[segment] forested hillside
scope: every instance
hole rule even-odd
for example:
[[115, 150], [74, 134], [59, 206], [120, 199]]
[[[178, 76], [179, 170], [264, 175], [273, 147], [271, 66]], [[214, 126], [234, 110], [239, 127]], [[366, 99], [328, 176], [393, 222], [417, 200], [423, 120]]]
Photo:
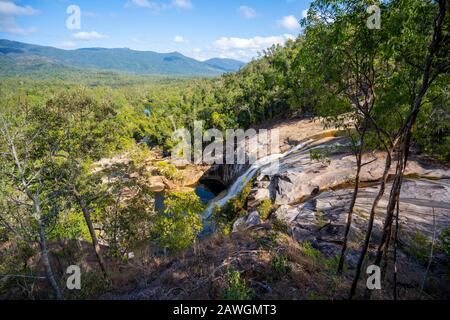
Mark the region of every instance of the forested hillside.
[[[412, 153], [444, 168], [450, 160], [450, 106], [449, 102], [450, 64], [450, 9], [448, 1], [397, 0], [382, 2], [382, 29], [367, 29], [367, 6], [371, 1], [335, 0], [315, 0], [301, 23], [304, 31], [297, 39], [269, 49], [245, 66], [229, 60], [198, 62], [177, 54], [161, 55], [120, 50], [80, 49], [73, 55], [50, 48], [16, 47], [5, 53], [10, 44], [0, 43], [0, 177], [0, 298], [63, 298], [74, 299], [97, 298], [120, 287], [131, 291], [143, 282], [173, 293], [172, 285], [178, 275], [190, 273], [199, 283], [189, 283], [190, 292], [214, 299], [295, 298], [326, 299], [364, 297], [364, 290], [357, 291], [363, 265], [369, 257], [379, 266], [393, 250], [402, 249], [419, 259], [422, 267], [427, 268], [429, 240], [417, 236], [418, 247], [403, 248], [398, 236], [400, 193]], [[194, 129], [194, 121], [204, 120], [204, 129], [248, 128], [293, 118], [324, 119], [326, 128], [335, 128], [347, 142], [346, 149], [332, 152], [353, 157], [356, 169], [343, 184], [355, 199], [345, 210], [345, 224], [337, 242], [343, 253], [329, 257], [308, 242], [296, 243], [290, 228], [273, 214], [281, 205], [267, 198], [258, 207], [262, 226], [252, 233], [230, 234], [236, 221], [250, 215], [248, 201], [253, 181], [245, 181], [242, 192], [214, 214], [218, 228], [216, 236], [198, 240], [202, 229], [201, 214], [206, 207], [187, 180], [193, 175], [189, 167], [172, 164], [166, 158], [177, 142], [172, 140], [172, 133], [179, 128]], [[352, 219], [359, 188], [377, 187], [364, 218], [368, 222], [353, 236]], [[431, 240], [440, 260], [429, 262], [443, 279], [448, 276], [449, 228]], [[65, 290], [65, 267], [73, 264], [86, 266], [82, 291]], [[380, 155], [378, 177], [361, 181], [367, 155]], [[121, 71], [143, 74], [198, 75], [217, 75], [242, 68], [237, 72], [206, 79], [138, 76], [114, 72]], [[312, 150], [309, 159], [321, 170], [332, 160], [327, 149]], [[330, 224], [317, 208], [317, 230], [325, 230]], [[252, 267], [242, 274], [232, 268], [230, 260]], [[164, 213], [158, 212], [157, 203], [161, 190], [168, 190], [163, 199]], [[377, 237], [373, 236], [372, 228], [379, 216], [383, 217]], [[442, 295], [434, 297], [432, 288], [427, 291], [430, 298], [441, 298], [450, 291], [443, 283]], [[347, 255], [350, 250], [357, 258], [349, 272]], [[329, 189], [312, 190], [302, 201]], [[24, 50], [31, 55], [23, 58], [10, 57], [23, 54], [13, 50]], [[116, 71], [79, 70], [78, 67], [107, 69]], [[393, 294], [384, 292], [376, 298], [391, 299]], [[155, 189], [155, 176], [163, 187]], [[296, 290], [287, 292], [285, 288], [295, 285]], [[392, 266], [382, 271], [392, 275]], [[219, 279], [217, 283], [210, 279], [211, 274]]]
[[164, 54], [153, 52], [136, 51], [126, 48], [111, 49], [99, 48], [87, 48], [75, 50], [64, 50], [51, 47], [40, 46], [5, 40], [0, 40], [0, 60], [1, 64], [0, 75], [12, 76], [17, 75], [28, 75], [43, 73], [55, 73], [77, 69], [91, 69], [115, 71], [145, 75], [197, 76], [216, 76], [226, 72], [233, 72], [238, 70], [245, 64], [236, 60], [226, 59], [214, 59], [210, 61], [202, 62], [187, 57], [177, 52]]

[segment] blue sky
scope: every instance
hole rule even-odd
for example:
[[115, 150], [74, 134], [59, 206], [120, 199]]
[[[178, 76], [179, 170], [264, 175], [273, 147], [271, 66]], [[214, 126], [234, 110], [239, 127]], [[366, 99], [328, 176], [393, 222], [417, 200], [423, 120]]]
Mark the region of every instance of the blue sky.
[[[137, 50], [164, 52], [177, 51], [200, 60], [216, 57], [231, 58], [247, 61], [256, 56], [258, 52], [276, 43], [282, 43], [287, 39], [297, 36], [301, 31], [298, 21], [309, 6], [310, 0], [38, 0], [0, 0], [0, 38], [68, 49], [87, 47], [105, 47], [109, 48], [126, 47]], [[81, 11], [81, 29], [69, 29], [66, 23], [70, 15], [67, 10], [70, 5], [77, 5]]]

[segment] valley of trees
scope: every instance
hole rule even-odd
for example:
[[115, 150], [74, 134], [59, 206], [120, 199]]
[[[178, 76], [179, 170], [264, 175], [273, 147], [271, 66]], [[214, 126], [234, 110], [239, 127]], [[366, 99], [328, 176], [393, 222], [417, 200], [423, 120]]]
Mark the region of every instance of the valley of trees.
[[[342, 129], [349, 136], [357, 165], [354, 184], [354, 200], [348, 210], [348, 221], [341, 254], [335, 267], [337, 274], [345, 274], [346, 247], [359, 188], [359, 175], [364, 166], [362, 154], [376, 150], [387, 152], [383, 179], [378, 182], [379, 192], [373, 203], [368, 227], [348, 298], [355, 297], [369, 246], [377, 246], [374, 264], [381, 266], [384, 274], [394, 272], [386, 257], [392, 254], [395, 265], [398, 245], [399, 197], [411, 149], [441, 164], [450, 162], [450, 105], [449, 101], [450, 67], [450, 4], [448, 0], [395, 0], [379, 2], [370, 0], [314, 0], [302, 24], [304, 31], [296, 40], [267, 50], [240, 71], [215, 78], [174, 78], [135, 76], [108, 72], [63, 70], [40, 77], [3, 77], [0, 83], [0, 298], [92, 298], [110, 288], [117, 280], [116, 270], [129, 266], [130, 253], [151, 245], [151, 252], [145, 259], [157, 259], [162, 255], [175, 255], [189, 248], [196, 248], [198, 235], [202, 228], [200, 214], [205, 206], [194, 193], [177, 192], [166, 196], [164, 215], [155, 211], [155, 193], [149, 190], [148, 180], [153, 174], [145, 170], [145, 160], [155, 152], [168, 156], [176, 142], [170, 139], [177, 127], [193, 130], [194, 121], [203, 120], [205, 129], [249, 128], [271, 120], [293, 117], [324, 117], [328, 125]], [[90, 264], [90, 288], [80, 297], [65, 290], [64, 261], [76, 264], [89, 259], [96, 262]], [[390, 195], [385, 212], [382, 239], [372, 239], [372, 224], [383, 194]], [[367, 7], [373, 4], [381, 5], [381, 29], [368, 29], [367, 24]], [[125, 154], [130, 161], [102, 170], [94, 169], [100, 160]], [[106, 183], [104, 178], [111, 174], [116, 178]], [[388, 180], [394, 181], [392, 189], [386, 188]], [[169, 167], [164, 169], [167, 175], [174, 176]], [[395, 176], [389, 177], [390, 168], [395, 168]], [[360, 295], [370, 299], [370, 291]]]

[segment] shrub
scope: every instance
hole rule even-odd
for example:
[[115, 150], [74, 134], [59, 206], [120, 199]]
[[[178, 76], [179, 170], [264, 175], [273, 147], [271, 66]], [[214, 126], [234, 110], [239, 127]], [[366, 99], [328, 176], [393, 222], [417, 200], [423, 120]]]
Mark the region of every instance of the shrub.
[[171, 180], [180, 180], [181, 176], [177, 168], [172, 164], [162, 161], [157, 163], [156, 162], [157, 173]]
[[284, 255], [276, 255], [272, 258], [271, 262], [272, 270], [274, 271], [275, 275], [279, 276], [287, 273], [291, 270], [288, 264], [288, 260], [286, 256]]
[[313, 248], [312, 244], [309, 242], [307, 241], [302, 243], [302, 250], [305, 255], [314, 259], [317, 261], [319, 261], [323, 259], [322, 253], [317, 249]]
[[[111, 284], [105, 279], [100, 271], [96, 269], [90, 269], [88, 270], [83, 270], [81, 280], [81, 290], [71, 290], [65, 289], [64, 294], [65, 298], [69, 300], [79, 300], [92, 299], [110, 289], [111, 289]], [[64, 275], [62, 279], [60, 284], [61, 288], [65, 288], [68, 275]]]
[[161, 246], [168, 249], [173, 252], [178, 252], [183, 250], [193, 244], [202, 228], [202, 221], [200, 215], [203, 211], [204, 207], [199, 198], [194, 192], [184, 193], [175, 192], [169, 195], [165, 201], [166, 210], [163, 215], [158, 216], [156, 224], [157, 241], [159, 242]]
[[270, 214], [272, 210], [272, 206], [273, 206], [272, 202], [270, 199], [266, 199], [262, 201], [259, 208], [260, 217], [262, 221], [264, 221], [268, 219]]
[[440, 236], [441, 243], [443, 251], [445, 252], [448, 258], [450, 258], [450, 227], [447, 227], [447, 228], [443, 230]]
[[270, 250], [274, 249], [277, 246], [278, 234], [277, 232], [270, 231], [263, 237], [255, 236], [254, 239], [257, 244], [261, 246]]
[[227, 279], [228, 287], [224, 291], [222, 299], [227, 300], [251, 300], [253, 296], [253, 291], [246, 286], [245, 281], [242, 280], [239, 271], [235, 271], [229, 268], [227, 272]]
[[[29, 246], [26, 242], [16, 239], [11, 239], [11, 244], [0, 247], [0, 296], [6, 295], [6, 297], [10, 294], [12, 298], [16, 298], [15, 294], [21, 295], [26, 294], [24, 289], [29, 288], [33, 285], [34, 280], [30, 278], [14, 277], [15, 276], [9, 277], [5, 275], [22, 275], [33, 276], [35, 271], [34, 271], [32, 266], [25, 262], [36, 255], [37, 251], [36, 249]], [[23, 288], [17, 293], [19, 287]], [[30, 297], [22, 297], [26, 299]]]
[[311, 161], [321, 162], [322, 164], [326, 165], [330, 165], [331, 161], [330, 156], [332, 155], [331, 154], [330, 150], [325, 149], [322, 153], [321, 150], [316, 149], [312, 149], [311, 151], [310, 149], [310, 157]]
[[90, 234], [83, 215], [80, 211], [74, 210], [70, 210], [59, 215], [54, 228], [48, 231], [47, 237], [49, 240], [60, 239], [82, 239], [87, 241], [91, 240]]
[[410, 238], [409, 245], [405, 249], [406, 252], [417, 259], [420, 263], [425, 264], [429, 261], [429, 254], [431, 247], [431, 242], [424, 234], [417, 230], [413, 237]]
[[[247, 183], [239, 194], [234, 198], [228, 201], [222, 208], [216, 206], [214, 213], [214, 219], [219, 230], [224, 234], [229, 234], [232, 230], [233, 225], [235, 221], [239, 218], [244, 216], [248, 214], [247, 209], [247, 200], [250, 193], [253, 182], [252, 180]], [[242, 182], [245, 183], [245, 181]]]

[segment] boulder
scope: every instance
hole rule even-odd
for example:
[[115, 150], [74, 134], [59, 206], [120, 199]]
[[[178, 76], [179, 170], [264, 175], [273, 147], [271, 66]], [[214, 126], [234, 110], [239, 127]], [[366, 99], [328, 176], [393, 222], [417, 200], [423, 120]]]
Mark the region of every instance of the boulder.
[[166, 185], [164, 181], [164, 177], [160, 176], [152, 176], [154, 177], [150, 177], [148, 183], [149, 181], [149, 190], [152, 192], [161, 192], [165, 190], [166, 189]]
[[248, 200], [247, 204], [249, 208], [258, 208], [262, 201], [267, 200], [265, 199], [270, 199], [270, 193], [269, 189], [264, 188], [262, 189], [258, 188], [251, 190]]
[[294, 221], [297, 217], [299, 213], [299, 208], [294, 206], [287, 205], [283, 205], [277, 209], [273, 215], [275, 218], [285, 223], [290, 223]]
[[260, 224], [261, 222], [259, 214], [257, 211], [254, 211], [248, 215], [247, 216], [238, 218], [233, 225], [233, 232], [244, 231], [252, 227]]
[[186, 169], [191, 163], [187, 160], [183, 159], [179, 159], [177, 160], [173, 160], [172, 163], [177, 169]]

